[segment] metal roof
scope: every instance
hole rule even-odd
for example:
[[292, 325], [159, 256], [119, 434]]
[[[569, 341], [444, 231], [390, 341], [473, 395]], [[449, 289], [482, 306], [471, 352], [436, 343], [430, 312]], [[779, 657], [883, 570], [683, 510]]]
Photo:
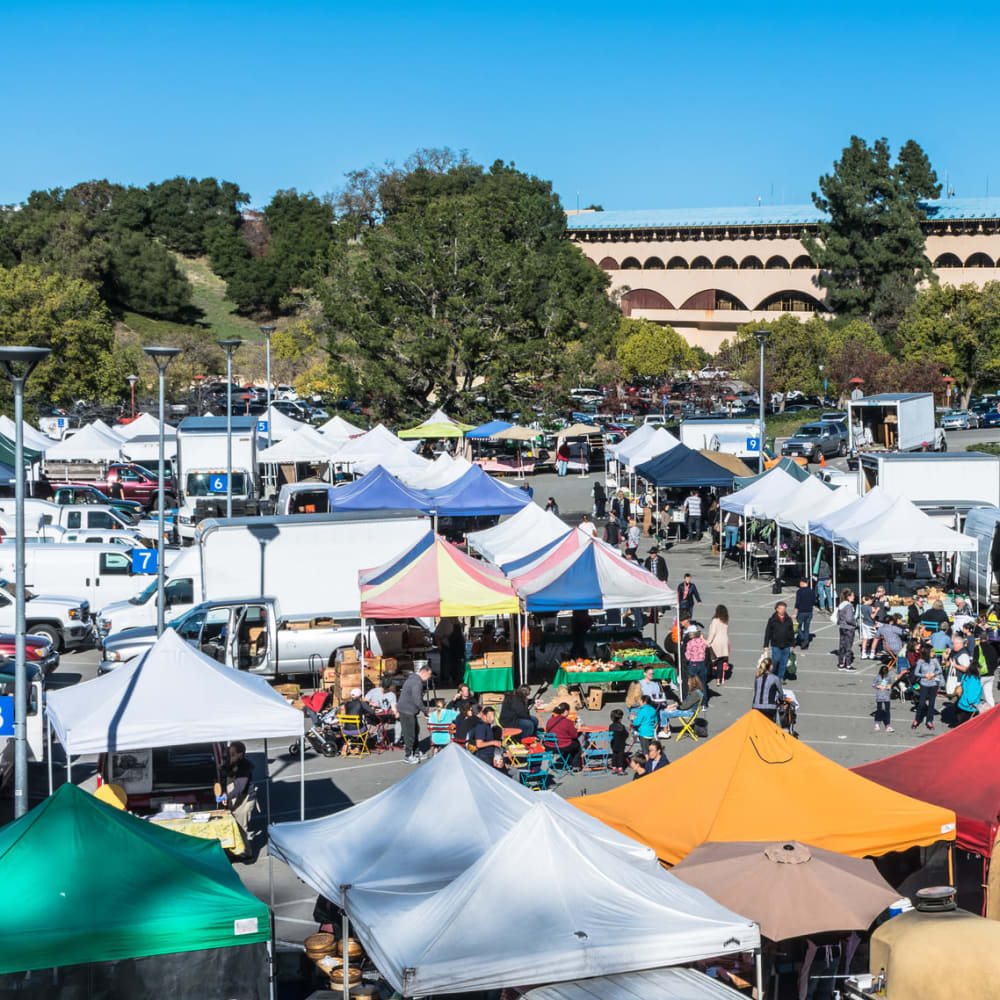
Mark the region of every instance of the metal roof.
[[[223, 416], [211, 416], [209, 417], [185, 417], [179, 425], [178, 429], [189, 433], [227, 431], [227, 418]], [[231, 422], [233, 433], [240, 433], [254, 430], [257, 426], [258, 417], [239, 416], [233, 415]]]
[[920, 398], [931, 397], [932, 393], [880, 393], [854, 400], [849, 400], [849, 405], [858, 406], [858, 405], [865, 406], [869, 405], [873, 406], [877, 406], [883, 403], [892, 403]]
[[863, 453], [861, 457], [862, 464], [875, 464], [881, 462], [893, 463], [898, 462], [904, 463], [917, 461], [922, 462], [944, 462], [955, 461], [962, 462], [970, 460], [977, 461], [989, 461], [995, 463], [1000, 460], [997, 456], [981, 452], [964, 452], [916, 453], [908, 452], [906, 453]]
[[[700, 228], [739, 226], [815, 225], [829, 217], [812, 205], [781, 205], [777, 206], [743, 206], [715, 208], [668, 209], [583, 212], [567, 216], [567, 228], [571, 231], [614, 229]], [[929, 221], [1000, 219], [1000, 197], [930, 199], [922, 203]]]

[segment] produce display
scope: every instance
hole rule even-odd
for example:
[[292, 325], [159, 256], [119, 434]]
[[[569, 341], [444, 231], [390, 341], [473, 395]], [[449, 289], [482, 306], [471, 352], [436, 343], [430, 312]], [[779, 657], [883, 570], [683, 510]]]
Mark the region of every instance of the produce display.
[[563, 671], [570, 673], [604, 672], [623, 669], [624, 665], [621, 661], [613, 661], [609, 662], [593, 659], [564, 660], [560, 666]]

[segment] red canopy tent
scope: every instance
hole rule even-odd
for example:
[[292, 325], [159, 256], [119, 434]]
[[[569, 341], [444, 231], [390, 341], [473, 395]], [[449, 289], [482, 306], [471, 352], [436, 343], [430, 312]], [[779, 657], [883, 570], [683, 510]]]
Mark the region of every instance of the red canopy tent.
[[985, 857], [992, 857], [1000, 812], [1000, 774], [993, 764], [1000, 744], [1000, 709], [994, 709], [974, 718], [932, 740], [892, 756], [853, 768], [856, 774], [903, 794], [953, 810], [957, 817], [956, 846]]

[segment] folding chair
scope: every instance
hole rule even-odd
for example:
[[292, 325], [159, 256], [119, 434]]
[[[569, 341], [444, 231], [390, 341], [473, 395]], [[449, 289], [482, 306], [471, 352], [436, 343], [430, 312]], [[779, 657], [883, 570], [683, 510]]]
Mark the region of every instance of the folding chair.
[[337, 715], [337, 722], [344, 740], [344, 754], [362, 756], [372, 754], [368, 743], [369, 731], [359, 715]]
[[542, 732], [538, 735], [546, 751], [551, 753], [553, 758], [552, 763], [553, 773], [560, 774], [571, 772], [571, 759], [559, 748], [557, 738], [554, 733]]
[[681, 729], [677, 735], [676, 740], [678, 742], [685, 733], [690, 736], [693, 740], [697, 741], [698, 737], [693, 728], [694, 723], [701, 711], [703, 706], [703, 694], [692, 709], [684, 710], [677, 710], [665, 713], [665, 720], [677, 719], [681, 724]]
[[536, 754], [528, 758], [528, 768], [519, 768], [519, 777], [522, 785], [532, 790], [546, 790], [551, 782], [553, 772], [554, 756], [550, 751], [540, 755]]
[[589, 734], [588, 741], [582, 752], [582, 770], [589, 773], [600, 774], [610, 774], [611, 744], [611, 731]]

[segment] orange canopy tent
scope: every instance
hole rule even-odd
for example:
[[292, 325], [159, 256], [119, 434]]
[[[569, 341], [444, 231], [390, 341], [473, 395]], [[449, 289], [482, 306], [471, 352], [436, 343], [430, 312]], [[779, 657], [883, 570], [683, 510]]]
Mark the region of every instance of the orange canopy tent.
[[622, 833], [652, 847], [662, 862], [677, 864], [698, 845], [711, 841], [749, 841], [794, 840], [856, 857], [875, 856], [955, 838], [956, 815], [952, 810], [924, 803], [862, 778], [787, 734], [758, 711], [752, 711], [681, 759], [637, 781], [600, 794], [569, 800], [576, 806]]

